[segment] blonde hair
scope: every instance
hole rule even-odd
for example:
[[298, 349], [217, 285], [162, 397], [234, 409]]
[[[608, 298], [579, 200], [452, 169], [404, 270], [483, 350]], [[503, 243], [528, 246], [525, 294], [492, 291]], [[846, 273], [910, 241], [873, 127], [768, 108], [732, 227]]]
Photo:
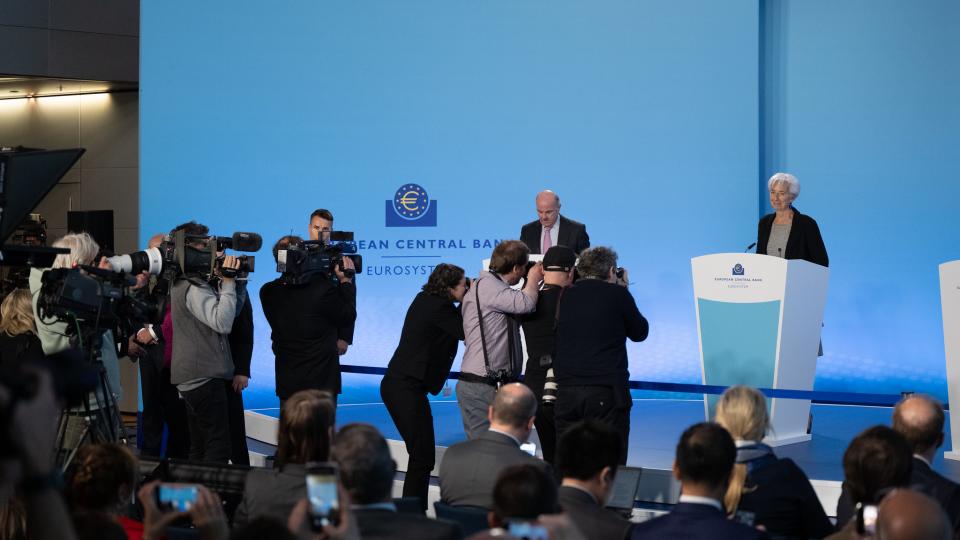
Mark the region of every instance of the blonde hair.
[[[739, 385], [728, 388], [722, 395], [717, 405], [715, 421], [726, 429], [734, 440], [758, 441], [762, 440], [770, 426], [765, 396], [756, 389], [748, 386]], [[734, 513], [743, 494], [752, 490], [745, 488], [747, 472], [746, 464], [736, 463], [724, 499], [724, 506], [730, 514]]]
[[35, 322], [32, 305], [32, 298], [28, 289], [19, 288], [12, 291], [5, 297], [0, 305], [0, 332], [10, 336], [15, 336], [29, 332], [36, 333]]
[[89, 265], [96, 264], [95, 258], [100, 249], [96, 241], [86, 232], [79, 233], [70, 233], [59, 239], [52, 244], [52, 247], [69, 248], [70, 254], [58, 254], [55, 259], [52, 268], [71, 268], [78, 265]]

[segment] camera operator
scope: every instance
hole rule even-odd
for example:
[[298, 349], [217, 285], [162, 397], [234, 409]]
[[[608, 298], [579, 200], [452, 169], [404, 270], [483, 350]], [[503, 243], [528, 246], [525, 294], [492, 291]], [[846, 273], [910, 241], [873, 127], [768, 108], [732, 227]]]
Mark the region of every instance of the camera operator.
[[[187, 459], [189, 450], [189, 437], [186, 408], [175, 386], [170, 382], [171, 373], [169, 348], [172, 344], [172, 335], [165, 335], [160, 325], [145, 324], [143, 328], [129, 338], [128, 353], [131, 359], [138, 359], [141, 381], [142, 412], [141, 417], [143, 438], [140, 455], [160, 457], [165, 423], [167, 428], [166, 458]], [[148, 242], [148, 248], [157, 248], [164, 241], [165, 235], [157, 233]], [[141, 294], [150, 296], [156, 293], [156, 282], [138, 290]], [[170, 305], [167, 298], [160, 303], [164, 306], [164, 313], [160, 314], [161, 321], [169, 316]], [[139, 281], [144, 274], [137, 276]]]
[[617, 254], [608, 247], [595, 247], [582, 251], [577, 266], [580, 279], [565, 291], [559, 311], [554, 366], [556, 381], [560, 389], [555, 408], [556, 433], [560, 438], [568, 427], [581, 420], [593, 418], [608, 424], [621, 435], [620, 465], [626, 463], [632, 401], [629, 389], [628, 360], [625, 339], [638, 342], [647, 338], [649, 328], [647, 320], [640, 313], [628, 288], [627, 270], [617, 267]]
[[[470, 440], [477, 437], [489, 428], [488, 410], [499, 387], [517, 380], [521, 372], [522, 352], [517, 315], [529, 313], [535, 309], [539, 293], [539, 282], [543, 277], [542, 265], [536, 264], [528, 268], [529, 250], [525, 243], [515, 240], [498, 243], [492, 254], [488, 271], [481, 272], [462, 302], [463, 323], [466, 347], [461, 366], [461, 375], [456, 387], [457, 398], [466, 434]], [[522, 290], [511, 289], [525, 276], [527, 280]]]
[[[330, 241], [330, 233], [333, 229], [333, 225], [334, 219], [332, 213], [326, 209], [317, 209], [310, 215], [309, 232], [309, 240], [314, 241], [321, 240], [325, 243]], [[354, 323], [352, 322], [337, 329], [337, 349], [339, 355], [345, 355], [349, 347], [352, 343], [354, 331]]]
[[[557, 389], [552, 370], [552, 364], [555, 353], [557, 320], [561, 298], [566, 288], [573, 284], [574, 270], [577, 257], [574, 251], [567, 246], [557, 245], [548, 249], [543, 259], [544, 278], [534, 313], [522, 317], [522, 326], [527, 347], [528, 358], [523, 382], [535, 393], [538, 404], [535, 424], [544, 459], [553, 465], [555, 459], [557, 438], [554, 417], [554, 407], [557, 394]], [[547, 388], [547, 382], [553, 383]]]
[[[260, 290], [261, 304], [266, 318], [271, 327], [272, 348], [275, 355], [276, 391], [282, 407], [288, 397], [299, 390], [316, 389], [328, 391], [335, 397], [341, 392], [341, 376], [337, 343], [338, 329], [352, 325], [356, 317], [356, 289], [352, 279], [344, 271], [354, 269], [353, 261], [348, 257], [343, 257], [342, 266], [336, 265], [333, 270], [338, 282], [333, 282], [330, 276], [322, 272], [316, 273], [304, 284], [290, 284], [282, 277], [263, 285]], [[304, 241], [298, 236], [283, 236], [273, 247], [273, 256], [277, 261], [279, 252], [292, 244], [300, 244]]]
[[[189, 460], [227, 463], [231, 454], [231, 446], [228, 399], [226, 381], [232, 381], [235, 375], [232, 355], [228, 338], [237, 314], [237, 296], [235, 279], [226, 275], [228, 271], [236, 271], [241, 265], [235, 256], [226, 256], [216, 272], [220, 279], [216, 287], [196, 273], [186, 273], [176, 279], [171, 290], [171, 317], [174, 335], [172, 350], [171, 379], [184, 399], [187, 413], [190, 442]], [[204, 249], [205, 243], [189, 243], [184, 249]], [[186, 225], [207, 230], [203, 225], [192, 223]]]
[[[32, 268], [29, 281], [37, 333], [45, 355], [49, 356], [72, 348], [68, 331], [71, 323], [41, 316], [38, 306], [44, 270]], [[115, 403], [119, 401], [121, 393], [117, 349], [112, 330], [104, 330], [101, 335], [101, 341], [99, 353], [112, 396], [110, 400], [100, 391], [91, 394], [88, 400], [90, 410], [97, 409], [100, 404]], [[94, 264], [99, 247], [95, 240], [87, 233], [69, 233], [53, 243], [51, 247], [68, 248], [70, 253], [57, 255], [51, 268], [74, 268], [78, 266]], [[67, 423], [61, 447], [67, 449], [80, 446], [87, 420], [84, 405], [70, 409], [67, 413]], [[103, 269], [111, 268], [104, 257], [96, 264]]]

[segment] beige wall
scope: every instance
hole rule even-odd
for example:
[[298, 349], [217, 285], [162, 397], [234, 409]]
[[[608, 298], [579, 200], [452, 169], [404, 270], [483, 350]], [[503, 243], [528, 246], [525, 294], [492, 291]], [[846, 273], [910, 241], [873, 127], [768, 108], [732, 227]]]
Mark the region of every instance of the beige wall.
[[[24, 99], [0, 100], [0, 146], [23, 146], [53, 149], [81, 147], [87, 152], [34, 210], [44, 216], [48, 225], [48, 244], [67, 232], [67, 210], [113, 210], [116, 252], [124, 253], [137, 250], [139, 220], [138, 92]], [[121, 360], [121, 372], [124, 395], [121, 410], [137, 411], [137, 392], [127, 390], [137, 388], [137, 365]]]

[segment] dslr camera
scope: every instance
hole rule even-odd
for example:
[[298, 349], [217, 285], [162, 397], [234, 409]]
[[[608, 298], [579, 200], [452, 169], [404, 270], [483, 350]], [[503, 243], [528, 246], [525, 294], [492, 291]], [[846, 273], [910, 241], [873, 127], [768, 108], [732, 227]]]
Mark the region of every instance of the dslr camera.
[[[187, 235], [184, 231], [177, 231], [166, 237], [160, 246], [133, 253], [111, 257], [107, 259], [114, 271], [136, 274], [146, 271], [151, 275], [172, 279], [184, 274], [199, 275], [209, 280], [222, 265], [224, 257], [217, 254], [229, 249], [244, 252], [256, 252], [262, 247], [262, 239], [259, 234], [246, 232], [235, 232], [231, 237]], [[255, 257], [250, 255], [242, 255], [237, 257], [240, 261], [240, 268], [225, 277], [236, 277], [242, 279], [255, 270]]]

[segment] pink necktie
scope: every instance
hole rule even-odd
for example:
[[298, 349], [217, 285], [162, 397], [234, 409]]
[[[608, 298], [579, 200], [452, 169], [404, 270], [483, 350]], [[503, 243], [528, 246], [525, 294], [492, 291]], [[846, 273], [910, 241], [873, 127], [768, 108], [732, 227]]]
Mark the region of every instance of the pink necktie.
[[550, 234], [551, 228], [544, 228], [541, 253], [545, 254], [548, 249], [552, 247], [551, 236]]

